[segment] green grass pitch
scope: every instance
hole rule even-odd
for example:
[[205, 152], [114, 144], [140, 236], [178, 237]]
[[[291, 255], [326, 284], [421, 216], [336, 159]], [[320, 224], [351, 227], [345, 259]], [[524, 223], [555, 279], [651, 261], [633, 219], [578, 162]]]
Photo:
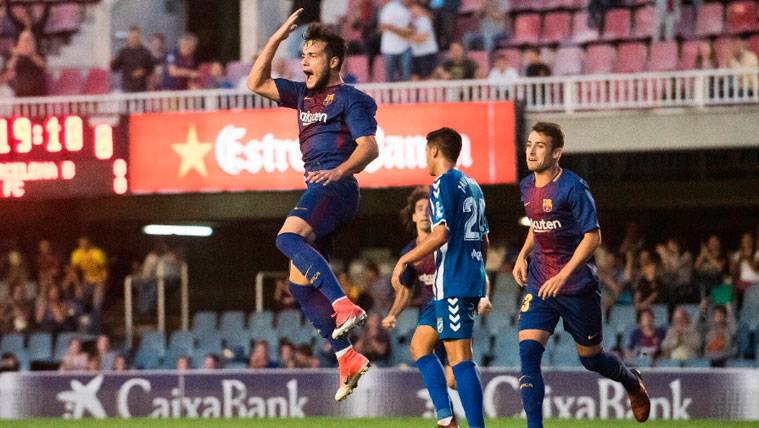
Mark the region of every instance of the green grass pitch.
[[[433, 420], [418, 418], [380, 418], [358, 419], [323, 418], [312, 417], [303, 419], [178, 419], [169, 420], [149, 419], [136, 419], [124, 420], [118, 419], [96, 420], [89, 419], [81, 420], [43, 419], [11, 420], [0, 421], [0, 427], [5, 428], [96, 428], [246, 428], [409, 428], [433, 428], [435, 425]], [[601, 420], [550, 420], [545, 422], [545, 428], [630, 428], [634, 427], [645, 428], [738, 428], [759, 427], [759, 422], [740, 422], [709, 420], [677, 421], [652, 420], [642, 424], [633, 421]], [[488, 420], [486, 426], [492, 428], [525, 428], [526, 424], [525, 420], [502, 418], [504, 419]]]

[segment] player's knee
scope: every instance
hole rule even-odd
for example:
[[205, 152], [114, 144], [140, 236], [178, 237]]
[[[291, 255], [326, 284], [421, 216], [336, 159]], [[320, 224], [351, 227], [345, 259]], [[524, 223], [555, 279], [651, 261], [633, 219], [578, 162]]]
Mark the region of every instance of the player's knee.
[[580, 357], [580, 362], [587, 370], [595, 372], [599, 371], [599, 361], [600, 359], [598, 354], [592, 356]]
[[415, 361], [424, 356], [431, 353], [431, 350], [417, 341], [412, 340], [409, 346], [409, 350], [412, 357]]

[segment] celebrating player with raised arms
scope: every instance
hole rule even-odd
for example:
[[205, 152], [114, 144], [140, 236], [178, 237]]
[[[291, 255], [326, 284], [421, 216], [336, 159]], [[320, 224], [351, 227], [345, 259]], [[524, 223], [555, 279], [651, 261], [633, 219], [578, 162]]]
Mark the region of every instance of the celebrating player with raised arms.
[[334, 399], [341, 401], [352, 392], [360, 378], [369, 368], [369, 361], [353, 349], [347, 338], [348, 332], [364, 323], [367, 317], [365, 311], [351, 302], [344, 293], [326, 258], [335, 231], [353, 220], [359, 208], [359, 187], [353, 175], [363, 170], [379, 153], [374, 135], [377, 128], [375, 117], [376, 105], [372, 98], [351, 86], [343, 84], [340, 71], [345, 55], [345, 41], [325, 26], [312, 23], [304, 36], [302, 67], [305, 75], [305, 83], [271, 78], [272, 60], [278, 47], [297, 27], [296, 21], [303, 10], [299, 9], [292, 14], [270, 38], [252, 67], [247, 83], [250, 90], [298, 112], [299, 137], [304, 164], [307, 189], [286, 219], [276, 238], [276, 247], [291, 260], [289, 289], [308, 319], [331, 344], [339, 363], [340, 385]]
[[563, 150], [564, 134], [558, 124], [539, 122], [533, 126], [526, 144], [526, 158], [528, 169], [532, 172], [520, 183], [521, 199], [531, 224], [525, 243], [517, 258], [513, 272], [516, 281], [526, 289], [519, 318], [519, 349], [521, 364], [520, 390], [529, 428], [542, 428], [542, 412], [545, 389], [541, 371], [541, 361], [546, 343], [561, 317], [565, 330], [573, 336], [582, 365], [589, 370], [621, 383], [627, 390], [635, 418], [640, 422], [647, 420], [650, 410], [650, 401], [645, 387], [637, 370], [629, 370], [617, 356], [602, 350], [602, 321], [599, 285], [592, 255], [602, 241], [594, 200], [585, 181], [570, 171], [561, 168], [558, 163]]
[[[442, 128], [428, 134], [426, 152], [428, 172], [435, 177], [430, 193], [431, 232], [428, 237], [402, 256], [395, 267], [392, 276], [393, 287], [397, 290], [403, 287], [401, 277], [409, 264], [416, 263], [434, 252], [436, 265], [433, 285], [435, 314], [435, 326], [438, 338], [443, 342], [469, 426], [473, 428], [484, 427], [483, 402], [482, 388], [475, 364], [472, 360], [472, 335], [475, 317], [482, 298], [486, 295], [486, 276], [484, 264], [487, 255], [489, 230], [485, 215], [485, 203], [483, 194], [478, 184], [455, 167], [462, 145], [461, 135], [453, 129]], [[448, 398], [443, 369], [435, 356], [428, 354], [416, 360], [438, 412], [438, 420]], [[434, 396], [441, 388], [444, 393], [438, 399]], [[452, 423], [443, 417], [442, 423]], [[489, 301], [483, 300], [484, 305], [489, 307]]]

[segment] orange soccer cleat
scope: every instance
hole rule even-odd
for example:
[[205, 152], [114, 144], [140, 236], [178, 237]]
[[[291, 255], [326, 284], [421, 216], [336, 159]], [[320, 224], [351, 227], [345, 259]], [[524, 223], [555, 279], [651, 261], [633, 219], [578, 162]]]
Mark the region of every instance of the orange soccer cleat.
[[640, 386], [638, 391], [634, 393], [628, 392], [632, 410], [635, 418], [639, 422], [645, 422], [649, 417], [651, 406], [650, 399], [646, 388], [642, 380], [642, 377], [640, 373], [637, 369], [632, 369], [633, 374], [637, 377]]
[[332, 333], [332, 338], [337, 339], [345, 336], [354, 328], [362, 326], [366, 322], [367, 316], [366, 312], [361, 308], [353, 303], [346, 297], [334, 301], [333, 306], [335, 311], [336, 323], [336, 327]]
[[348, 395], [350, 395], [357, 386], [359, 379], [367, 372], [371, 365], [368, 359], [364, 356], [356, 351], [351, 347], [342, 355], [338, 358], [338, 362], [340, 378], [340, 385], [335, 395], [335, 401], [343, 401]]

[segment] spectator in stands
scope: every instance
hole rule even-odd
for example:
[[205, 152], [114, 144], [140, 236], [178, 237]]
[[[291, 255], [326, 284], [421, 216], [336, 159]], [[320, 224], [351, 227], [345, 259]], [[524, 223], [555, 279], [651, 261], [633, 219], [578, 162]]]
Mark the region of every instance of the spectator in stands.
[[661, 344], [664, 339], [666, 333], [664, 329], [655, 326], [655, 317], [652, 309], [644, 309], [638, 312], [638, 327], [631, 334], [629, 343], [626, 352], [627, 360], [631, 360], [636, 357], [640, 357], [649, 358], [653, 360], [657, 358], [660, 352]]
[[618, 251], [619, 254], [627, 256], [627, 254], [635, 254], [642, 249], [645, 240], [640, 232], [638, 224], [635, 222], [628, 222], [625, 226], [625, 235]]
[[93, 311], [93, 315], [97, 316], [100, 312], [105, 296], [105, 290], [108, 278], [108, 273], [107, 257], [104, 251], [98, 247], [93, 245], [88, 236], [83, 236], [78, 239], [78, 247], [71, 253], [71, 265], [77, 272], [80, 276], [87, 301], [91, 299]]
[[678, 303], [698, 303], [700, 297], [697, 292], [691, 286], [692, 282], [693, 260], [691, 253], [682, 249], [679, 241], [674, 238], [669, 238], [665, 244], [661, 244], [656, 246], [655, 250], [661, 261], [661, 276], [664, 287], [665, 299], [669, 306], [669, 313], [671, 314]]
[[202, 368], [204, 370], [217, 370], [222, 368], [221, 360], [218, 354], [210, 353], [204, 357]]
[[56, 333], [67, 330], [73, 330], [71, 323], [67, 323], [67, 307], [60, 297], [60, 290], [56, 284], [48, 288], [45, 297], [38, 299], [35, 311], [35, 321], [38, 329], [45, 332]]
[[607, 317], [607, 319], [614, 305], [621, 297], [625, 289], [624, 274], [619, 262], [617, 255], [613, 251], [604, 250], [603, 252], [599, 252], [596, 256], [598, 270], [597, 274], [601, 286], [602, 296], [602, 309]]
[[205, 85], [206, 89], [232, 89], [236, 86], [229, 80], [228, 80], [225, 74], [223, 64], [219, 61], [213, 61], [210, 66], [209, 77]]
[[663, 39], [669, 41], [673, 40], [675, 35], [675, 27], [681, 16], [681, 0], [656, 0], [656, 25], [655, 40], [658, 41]]
[[101, 366], [109, 369], [113, 367], [117, 355], [115, 351], [111, 350], [110, 345], [110, 339], [106, 334], [102, 334], [97, 337], [96, 342], [95, 354], [98, 358]]
[[199, 76], [198, 70], [198, 65], [195, 58], [195, 53], [198, 42], [197, 37], [193, 34], [188, 33], [181, 37], [178, 44], [178, 47], [168, 54], [163, 69], [163, 74], [162, 89], [167, 90], [184, 90], [189, 89], [191, 81], [196, 80]]
[[100, 372], [102, 368], [101, 361], [98, 355], [94, 354], [87, 355], [87, 360], [85, 370], [89, 372]]
[[389, 335], [381, 326], [381, 317], [377, 312], [371, 312], [368, 318], [366, 328], [358, 340], [354, 342], [354, 348], [375, 363], [381, 366], [386, 366], [390, 364], [391, 360], [391, 353], [392, 349]]
[[632, 287], [634, 291], [634, 305], [637, 311], [648, 309], [655, 303], [661, 303], [665, 301], [665, 291], [663, 287], [659, 273], [659, 266], [657, 256], [652, 255], [648, 250], [644, 250], [639, 253], [638, 260], [639, 271], [632, 282]]
[[416, 2], [410, 9], [413, 21], [414, 34], [410, 37], [410, 44], [412, 53], [411, 66], [412, 80], [425, 80], [429, 78], [437, 65], [438, 47], [430, 14], [426, 9]]
[[742, 297], [748, 287], [754, 284], [759, 284], [759, 254], [754, 237], [751, 233], [748, 232], [741, 235], [740, 248], [730, 257], [730, 271], [738, 296], [739, 301], [738, 308], [742, 307]]
[[478, 31], [465, 33], [462, 39], [466, 49], [475, 50], [483, 49], [490, 52], [498, 45], [499, 41], [506, 38], [505, 31], [509, 8], [508, 0], [484, 0], [484, 4], [479, 11], [475, 13], [479, 20], [479, 27]]
[[79, 316], [91, 310], [92, 308], [91, 295], [88, 300], [87, 294], [76, 270], [68, 264], [64, 269], [65, 275], [60, 285], [61, 300], [68, 306], [68, 312]]
[[162, 33], [154, 33], [151, 38], [149, 48], [153, 60], [154, 70], [148, 79], [148, 90], [156, 90], [160, 88], [163, 72], [163, 67], [166, 61], [167, 53], [165, 39], [165, 35]]
[[712, 44], [710, 40], [703, 40], [698, 44], [698, 48], [694, 64], [695, 69], [714, 69], [719, 67], [717, 56]]
[[733, 50], [733, 54], [728, 62], [731, 69], [754, 69], [754, 72], [747, 73], [740, 76], [734, 85], [734, 89], [738, 96], [744, 96], [748, 97], [753, 96], [753, 88], [756, 77], [756, 68], [759, 67], [759, 60], [754, 52], [747, 48], [745, 40], [739, 38], [734, 41]]
[[368, 64], [369, 77], [374, 80], [374, 63], [375, 59], [380, 53], [382, 33], [379, 29], [379, 10], [375, 4], [375, 0], [361, 0], [352, 16], [351, 14], [352, 25], [356, 31], [360, 32], [360, 52], [366, 55]]
[[439, 65], [433, 74], [434, 79], [452, 80], [474, 79], [477, 72], [477, 64], [467, 56], [466, 52], [462, 44], [458, 42], [454, 42], [450, 44], [449, 55], [449, 59]]
[[82, 343], [80, 338], [72, 338], [70, 341], [66, 352], [62, 358], [61, 363], [58, 370], [62, 372], [71, 371], [77, 371], [86, 370], [88, 363], [88, 357], [86, 353], [82, 351]]
[[277, 368], [277, 363], [271, 360], [269, 350], [269, 343], [263, 339], [255, 343], [254, 347], [249, 359], [248, 368], [254, 369]]
[[38, 243], [37, 266], [37, 278], [39, 286], [43, 288], [55, 282], [61, 272], [61, 262], [59, 254], [53, 250], [49, 240], [43, 239]]
[[176, 361], [175, 367], [177, 371], [181, 373], [186, 372], [190, 370], [191, 364], [191, 362], [190, 357], [186, 356], [179, 356]]
[[10, 1], [5, 1], [6, 14], [13, 26], [13, 37], [17, 38], [25, 31], [30, 31], [34, 36], [36, 40], [42, 40], [45, 36], [45, 28], [50, 17], [51, 3], [43, 4], [40, 13], [35, 13], [35, 9], [36, 5], [31, 4], [21, 5], [11, 5]]
[[546, 77], [551, 75], [551, 69], [541, 60], [541, 50], [537, 47], [531, 47], [527, 49], [525, 56], [527, 65], [525, 71], [525, 76], [530, 77]]
[[381, 274], [379, 266], [373, 262], [370, 261], [366, 263], [363, 273], [363, 281], [366, 283], [373, 302], [374, 309], [381, 312], [386, 312], [392, 306], [394, 295], [392, 288], [389, 283], [389, 276]]
[[22, 32], [19, 36], [15, 45], [11, 52], [11, 56], [7, 63], [7, 68], [10, 75], [11, 84], [17, 97], [46, 96], [48, 92], [45, 74], [47, 65], [46, 60], [38, 51], [36, 38], [32, 32], [27, 30]]
[[448, 49], [455, 39], [454, 38], [457, 33], [457, 23], [458, 11], [461, 5], [461, 0], [429, 0], [428, 4], [434, 16], [435, 33], [438, 38], [438, 46], [444, 50]]
[[34, 305], [32, 301], [26, 298], [26, 288], [24, 284], [17, 282], [11, 286], [11, 293], [8, 299], [0, 303], [0, 334], [11, 333], [24, 333], [30, 330], [32, 323], [32, 317], [34, 309]]
[[380, 52], [383, 54], [385, 62], [385, 77], [387, 82], [408, 81], [411, 76], [411, 68], [412, 52], [409, 40], [414, 33], [412, 26], [412, 14], [408, 7], [412, 4], [412, 0], [386, 1], [379, 13], [379, 29], [382, 35]]
[[18, 360], [14, 354], [10, 352], [3, 352], [0, 356], [0, 372], [16, 372], [20, 370], [20, 365]]
[[274, 299], [277, 304], [277, 310], [293, 309], [297, 309], [299, 307], [289, 290], [288, 283], [286, 279], [277, 279], [275, 286], [274, 295]]
[[299, 344], [295, 349], [294, 356], [295, 368], [319, 368], [319, 359], [313, 356], [313, 351], [310, 345], [306, 344]]
[[697, 358], [701, 348], [701, 337], [699, 332], [692, 324], [687, 311], [681, 307], [675, 310], [672, 316], [672, 322], [661, 345], [662, 357], [675, 360], [688, 360]]
[[2, 259], [2, 264], [3, 280], [0, 284], [0, 298], [7, 297], [10, 293], [11, 285], [18, 283], [25, 284], [27, 297], [34, 298], [37, 294], [37, 286], [29, 281], [29, 269], [25, 257], [15, 243], [12, 243], [9, 250], [7, 251]]
[[708, 296], [712, 288], [721, 282], [726, 269], [726, 259], [723, 252], [722, 243], [719, 237], [715, 235], [708, 236], [707, 243], [702, 243], [700, 253], [695, 262], [696, 281], [702, 298]]
[[278, 367], [283, 368], [295, 368], [295, 363], [294, 348], [292, 344], [286, 340], [281, 340], [279, 346], [279, 362]]
[[122, 373], [130, 369], [127, 357], [122, 354], [118, 354], [115, 358], [112, 365], [111, 370], [118, 373]]
[[712, 367], [724, 367], [727, 360], [736, 354], [735, 338], [736, 328], [731, 305], [716, 305], [712, 310], [710, 320], [705, 327], [704, 350], [704, 357], [710, 359]]
[[142, 44], [142, 29], [138, 26], [131, 26], [128, 32], [126, 46], [121, 49], [111, 63], [111, 70], [122, 72], [122, 90], [129, 93], [134, 92], [143, 92], [148, 90], [148, 79], [152, 74], [155, 66], [153, 56], [149, 50]]
[[494, 83], [509, 85], [513, 84], [519, 78], [519, 74], [516, 68], [515, 68], [510, 64], [506, 55], [502, 53], [497, 53], [494, 58], [494, 65], [488, 75], [488, 80]]

